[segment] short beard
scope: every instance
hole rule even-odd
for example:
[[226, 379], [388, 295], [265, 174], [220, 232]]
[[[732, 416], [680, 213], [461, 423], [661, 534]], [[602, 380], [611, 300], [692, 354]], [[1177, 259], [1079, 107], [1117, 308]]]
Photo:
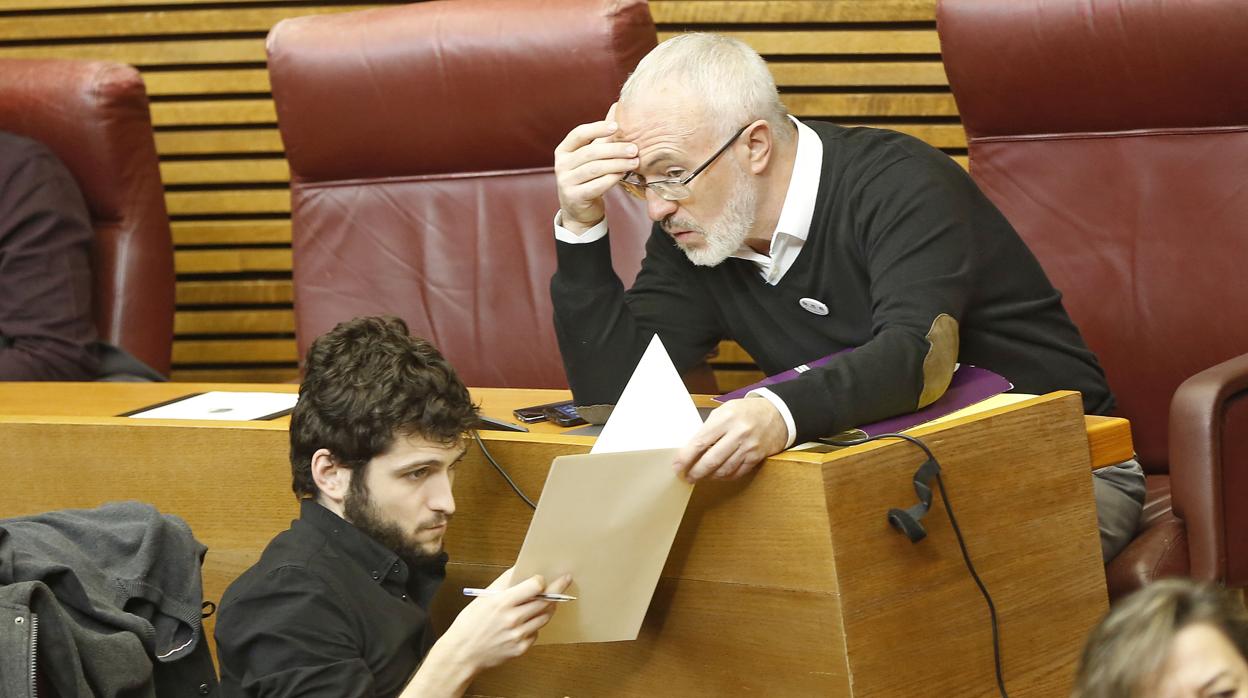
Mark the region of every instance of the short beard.
[[373, 502], [367, 486], [364, 469], [360, 468], [353, 472], [348, 491], [344, 499], [344, 513], [347, 521], [374, 540], [401, 557], [410, 565], [419, 565], [437, 560], [443, 553], [441, 545], [437, 551], [430, 552], [420, 543], [412, 539], [398, 524], [384, 518]]
[[687, 257], [694, 265], [712, 267], [719, 265], [743, 246], [756, 221], [758, 189], [740, 166], [734, 168], [734, 174], [728, 203], [718, 219], [704, 228], [687, 220], [669, 218], [663, 222], [663, 227], [670, 232], [671, 228], [692, 230], [702, 235], [704, 245], [695, 249], [678, 244]]

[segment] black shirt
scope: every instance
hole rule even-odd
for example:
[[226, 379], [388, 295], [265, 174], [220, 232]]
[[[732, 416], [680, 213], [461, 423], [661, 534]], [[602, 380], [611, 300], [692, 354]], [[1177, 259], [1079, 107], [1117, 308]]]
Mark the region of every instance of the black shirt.
[[267, 546], [259, 561], [231, 584], [223, 597], [215, 633], [221, 670], [221, 687], [225, 696], [392, 696], [402, 691], [435, 640], [426, 609], [445, 575], [446, 553], [424, 565], [410, 567], [403, 559], [312, 499], [301, 502], [301, 517]]
[[[943, 315], [957, 322], [958, 361], [990, 369], [1008, 378], [1019, 392], [1042, 393], [1066, 388], [1081, 391], [1086, 413], [1105, 414], [1114, 406], [1103, 372], [1061, 304], [1061, 296], [1011, 225], [954, 161], [919, 140], [891, 131], [806, 122], [822, 140], [823, 160], [808, 238], [792, 266], [776, 286], [765, 283], [752, 262], [731, 257], [716, 267], [695, 267], [660, 227], [653, 227], [640, 273], [627, 292], [612, 270], [608, 238], [585, 244], [558, 243], [558, 268], [551, 284], [556, 329], [569, 381], [578, 404], [615, 403], [652, 335], [657, 332], [679, 370], [698, 364], [721, 339], [735, 339], [771, 375], [850, 347], [856, 349], [796, 379], [769, 387], [793, 412], [798, 442], [916, 409], [924, 389], [930, 330]], [[815, 315], [801, 301], [819, 300], [829, 312]]]

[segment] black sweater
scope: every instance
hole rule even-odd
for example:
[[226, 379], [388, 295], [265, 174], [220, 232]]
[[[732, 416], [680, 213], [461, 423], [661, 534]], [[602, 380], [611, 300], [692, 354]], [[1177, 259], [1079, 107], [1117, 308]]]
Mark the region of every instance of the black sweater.
[[[640, 274], [627, 292], [612, 270], [608, 239], [586, 244], [557, 243], [558, 267], [551, 284], [558, 340], [577, 405], [616, 402], [651, 336], [657, 331], [678, 369], [694, 367], [722, 339], [736, 340], [770, 375], [845, 348], [858, 347], [825, 366], [771, 388], [793, 412], [798, 442], [916, 409], [924, 384], [924, 360], [929, 351], [928, 331], [942, 312], [957, 320], [960, 342], [958, 361], [987, 368], [1007, 377], [1019, 392], [1040, 394], [1061, 388], [1082, 391], [1086, 413], [1105, 414], [1114, 407], [1104, 374], [1062, 306], [1059, 294], [1013, 228], [954, 161], [917, 139], [890, 131], [807, 122], [823, 142], [823, 163], [809, 235], [795, 262], [775, 287], [767, 284], [750, 261], [732, 258], [713, 268], [694, 266], [660, 227], [653, 227]], [[798, 306], [807, 297], [823, 302], [831, 312], [821, 317]]]

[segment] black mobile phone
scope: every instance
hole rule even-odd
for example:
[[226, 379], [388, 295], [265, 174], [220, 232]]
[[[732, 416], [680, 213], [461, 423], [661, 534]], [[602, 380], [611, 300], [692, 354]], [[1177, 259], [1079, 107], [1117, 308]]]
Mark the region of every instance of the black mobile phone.
[[582, 425], [588, 422], [580, 416], [572, 404], [567, 403], [554, 406], [547, 407], [545, 411], [547, 419], [562, 427], [568, 427]]
[[547, 408], [555, 408], [563, 406], [572, 406], [572, 400], [567, 400], [520, 408], [513, 411], [514, 416], [520, 421], [524, 423], [531, 423], [545, 421], [548, 419], [546, 412]]

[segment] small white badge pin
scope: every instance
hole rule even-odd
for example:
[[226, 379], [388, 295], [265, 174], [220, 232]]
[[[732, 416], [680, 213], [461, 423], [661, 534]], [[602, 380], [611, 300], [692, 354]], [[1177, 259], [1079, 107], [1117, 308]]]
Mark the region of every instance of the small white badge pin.
[[823, 316], [828, 315], [829, 311], [828, 307], [823, 303], [813, 298], [806, 297], [799, 299], [799, 305], [807, 311], [816, 315]]

